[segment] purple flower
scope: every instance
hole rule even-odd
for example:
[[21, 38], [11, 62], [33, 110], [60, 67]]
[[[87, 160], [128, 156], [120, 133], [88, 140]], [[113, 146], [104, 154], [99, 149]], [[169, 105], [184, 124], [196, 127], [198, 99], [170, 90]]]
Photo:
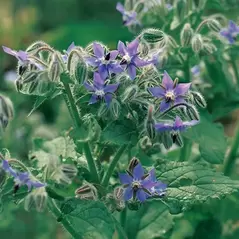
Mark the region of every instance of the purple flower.
[[220, 35], [224, 37], [228, 40], [230, 44], [233, 44], [235, 41], [236, 36], [239, 34], [239, 28], [236, 24], [236, 23], [231, 20], [230, 19], [228, 26], [228, 28], [225, 28], [220, 31]]
[[121, 73], [123, 70], [119, 63], [115, 60], [118, 54], [118, 51], [116, 50], [105, 53], [105, 51], [102, 45], [97, 43], [93, 43], [93, 49], [94, 55], [95, 56], [86, 58], [86, 62], [90, 65], [98, 68], [98, 71], [103, 79], [106, 79], [111, 73], [118, 74], [116, 73]]
[[151, 188], [150, 189], [149, 191], [151, 192], [152, 196], [161, 196], [165, 195], [166, 191], [167, 185], [156, 179], [155, 169], [153, 167], [153, 169], [149, 171], [149, 176], [145, 179], [148, 179], [156, 184]]
[[155, 125], [155, 129], [159, 132], [171, 131], [178, 132], [186, 130], [186, 129], [199, 123], [199, 121], [195, 120], [183, 122], [178, 115], [175, 120], [175, 122], [165, 123], [156, 123]]
[[76, 47], [73, 41], [65, 52], [64, 53], [66, 54], [62, 55], [63, 62], [64, 61], [66, 63], [68, 59], [68, 57], [71, 51]]
[[185, 102], [184, 97], [185, 95], [188, 91], [191, 85], [191, 83], [187, 83], [175, 84], [171, 78], [165, 70], [161, 86], [157, 87], [151, 87], [148, 89], [151, 93], [154, 96], [158, 98], [162, 99], [162, 101], [160, 105], [160, 111], [164, 111], [174, 104], [177, 104]]
[[134, 168], [132, 174], [130, 172], [126, 173], [121, 173], [119, 174], [119, 178], [122, 184], [124, 184], [126, 188], [125, 187], [124, 196], [124, 200], [127, 201], [131, 199], [132, 198], [136, 198], [141, 202], [143, 202], [151, 195], [150, 190], [154, 185], [155, 187], [155, 183], [153, 182], [148, 178], [149, 179], [144, 179], [145, 174], [142, 166], [139, 162]]
[[112, 95], [117, 89], [119, 85], [120, 84], [111, 84], [105, 85], [105, 83], [101, 76], [98, 72], [95, 72], [94, 75], [93, 85], [89, 84], [86, 82], [85, 81], [84, 85], [88, 91], [89, 90], [92, 94], [92, 96], [89, 102], [89, 104], [93, 104], [100, 100], [100, 99], [104, 99], [108, 107], [109, 107], [110, 104], [112, 99]]
[[191, 69], [191, 73], [194, 75], [192, 76], [198, 77], [196, 76], [200, 76], [200, 66], [198, 65], [193, 66]]
[[123, 18], [123, 24], [126, 26], [134, 25], [139, 24], [140, 26], [140, 22], [137, 19], [137, 13], [134, 11], [126, 11], [126, 10], [122, 4], [118, 2], [116, 6], [116, 10], [117, 10], [122, 14]]
[[139, 52], [138, 51], [139, 41], [140, 40], [136, 39], [130, 43], [126, 46], [123, 42], [119, 41], [118, 44], [118, 50], [121, 56], [122, 56], [122, 60], [120, 64], [123, 66], [126, 66], [126, 68], [131, 79], [131, 80], [135, 79], [136, 75], [136, 68], [138, 67], [142, 67], [150, 64], [155, 63], [155, 59], [147, 61], [143, 60], [138, 57]]
[[25, 185], [27, 185], [28, 189], [29, 192], [33, 186], [34, 187], [37, 188], [46, 186], [46, 185], [40, 182], [31, 180], [30, 178], [30, 174], [27, 172], [20, 172], [16, 171], [10, 166], [8, 161], [7, 160], [3, 160], [2, 163], [2, 167], [5, 172], [9, 174], [13, 177], [14, 177], [15, 187], [15, 192], [20, 186]]
[[20, 65], [25, 65], [29, 63], [30, 63], [36, 66], [39, 70], [43, 70], [44, 68], [43, 66], [35, 62], [35, 61], [31, 59], [30, 60], [28, 55], [27, 52], [21, 50], [19, 51], [11, 50], [13, 49], [3, 46], [2, 47], [4, 52], [17, 58], [18, 60]]

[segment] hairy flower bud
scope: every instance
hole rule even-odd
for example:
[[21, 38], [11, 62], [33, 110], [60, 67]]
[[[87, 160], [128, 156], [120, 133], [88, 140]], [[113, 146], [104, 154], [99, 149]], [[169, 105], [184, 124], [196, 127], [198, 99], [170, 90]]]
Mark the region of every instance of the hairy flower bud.
[[191, 42], [193, 51], [196, 53], [198, 53], [202, 50], [203, 46], [203, 40], [201, 35], [199, 34], [195, 34], [192, 38]]
[[183, 47], [190, 45], [193, 34], [193, 29], [192, 29], [190, 24], [188, 23], [186, 23], [183, 28], [180, 35], [180, 38], [182, 46], [185, 46]]
[[215, 19], [208, 19], [207, 24], [210, 30], [217, 32], [219, 32], [222, 28], [222, 27], [219, 21]]
[[0, 190], [1, 188], [4, 184], [6, 180], [6, 173], [0, 166]]
[[139, 144], [141, 149], [146, 150], [152, 147], [152, 143], [149, 137], [148, 136], [144, 136], [144, 137], [140, 139]]
[[73, 178], [77, 175], [77, 170], [75, 166], [74, 165], [66, 164], [62, 164], [55, 168], [55, 169], [50, 176], [50, 178], [58, 183], [63, 184], [69, 184], [71, 183]]
[[142, 32], [140, 36], [142, 38], [147, 42], [150, 43], [154, 43], [163, 42], [165, 38], [165, 33], [162, 31], [158, 29], [157, 29], [149, 28], [151, 29], [147, 29]]
[[172, 133], [171, 135], [173, 143], [175, 143], [177, 146], [182, 147], [183, 147], [183, 141], [181, 136], [180, 133]]
[[178, 18], [180, 22], [183, 20], [186, 15], [187, 2], [186, 0], [178, 0], [176, 1], [175, 2], [176, 6], [175, 7], [176, 13]]
[[110, 110], [111, 114], [115, 120], [116, 119], [119, 117], [121, 109], [121, 105], [120, 104], [116, 99], [112, 99], [112, 101], [110, 105]]
[[187, 116], [192, 120], [195, 120], [199, 121], [200, 119], [199, 113], [198, 112], [195, 106], [191, 105], [189, 107], [189, 105], [185, 108]]
[[132, 101], [136, 96], [138, 92], [138, 87], [136, 85], [132, 85], [132, 86], [127, 87], [123, 93], [122, 96], [122, 101], [123, 103]]
[[82, 52], [77, 48], [72, 51], [71, 52], [68, 58], [67, 67], [71, 77], [77, 82], [81, 84], [86, 80], [88, 70], [87, 69], [87, 65], [82, 56]]
[[51, 57], [51, 59], [48, 70], [48, 76], [51, 81], [55, 82], [59, 81], [60, 76], [63, 71], [62, 65], [60, 61], [61, 61], [59, 57], [57, 52], [54, 52]]
[[173, 141], [171, 136], [170, 133], [166, 132], [163, 132], [163, 134], [162, 132], [160, 136], [161, 140], [161, 141], [165, 148], [168, 149], [173, 145]]
[[47, 202], [47, 198], [48, 196], [44, 186], [39, 188], [35, 189], [30, 193], [29, 193], [25, 199], [24, 204], [24, 206], [25, 210], [30, 211], [31, 209], [35, 209], [39, 212], [43, 212], [46, 207]]
[[9, 120], [11, 120], [13, 118], [13, 114], [14, 110], [13, 109], [13, 105], [10, 99], [4, 96], [0, 95], [0, 125], [1, 129], [5, 129], [7, 127]]
[[26, 52], [28, 52], [32, 54], [39, 53], [37, 52], [44, 50], [42, 51], [46, 50], [53, 51], [51, 47], [46, 43], [43, 41], [37, 41], [33, 43], [26, 49]]
[[128, 168], [128, 170], [131, 174], [133, 171], [133, 169], [136, 168], [134, 167], [138, 165], [139, 161], [136, 157], [133, 157], [130, 161]]
[[153, 117], [153, 115], [154, 109], [152, 105], [150, 105], [148, 111], [147, 120], [146, 118], [145, 125], [145, 130], [149, 138], [152, 140], [155, 138], [156, 134], [155, 125], [155, 121]]
[[214, 44], [210, 43], [206, 43], [203, 45], [203, 49], [207, 54], [211, 54], [217, 50], [216, 46]]
[[75, 192], [76, 198], [79, 198], [83, 200], [96, 200], [97, 198], [97, 192], [94, 186], [92, 185], [86, 184], [88, 185], [84, 185], [77, 189], [76, 190]]
[[193, 100], [195, 103], [197, 105], [202, 108], [206, 108], [207, 104], [204, 98], [200, 93], [195, 91], [192, 91], [190, 92], [193, 98]]

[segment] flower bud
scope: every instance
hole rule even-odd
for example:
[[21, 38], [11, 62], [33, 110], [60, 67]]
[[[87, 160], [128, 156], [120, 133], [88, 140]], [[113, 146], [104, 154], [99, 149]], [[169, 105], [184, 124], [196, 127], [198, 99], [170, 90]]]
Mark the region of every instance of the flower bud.
[[40, 188], [34, 189], [34, 191], [33, 191], [27, 195], [26, 199], [25, 197], [24, 206], [25, 210], [30, 211], [31, 209], [35, 209], [39, 212], [43, 212], [46, 207], [47, 201], [47, 193], [44, 186]]
[[152, 143], [149, 137], [148, 136], [144, 136], [141, 140], [140, 138], [139, 144], [141, 149], [146, 150], [152, 147]]
[[195, 102], [195, 104], [202, 108], [206, 108], [207, 105], [205, 100], [203, 96], [198, 92], [194, 91], [191, 91], [193, 92], [189, 92], [192, 94], [194, 102]]
[[62, 184], [71, 184], [72, 180], [77, 174], [77, 170], [75, 166], [74, 165], [66, 164], [62, 164], [55, 168], [55, 170], [51, 173], [50, 178], [50, 179], [55, 180], [57, 183]]
[[51, 59], [48, 70], [48, 76], [51, 81], [55, 82], [59, 81], [60, 76], [63, 71], [62, 65], [60, 61], [61, 61], [59, 57], [57, 52], [54, 52], [51, 57]]
[[76, 198], [79, 198], [83, 200], [96, 200], [97, 198], [97, 192], [94, 186], [92, 185], [84, 185], [82, 186], [75, 191]]
[[147, 134], [152, 141], [155, 138], [156, 134], [155, 125], [155, 121], [153, 117], [153, 115], [154, 109], [152, 105], [150, 105], [148, 111], [147, 119], [146, 120], [145, 125], [145, 129]]
[[133, 157], [130, 161], [128, 168], [128, 171], [131, 173], [133, 173], [133, 169], [138, 165], [139, 161], [136, 157]]
[[10, 99], [4, 96], [0, 95], [0, 126], [3, 130], [4, 129], [7, 127], [9, 120], [11, 120], [13, 118], [13, 114], [14, 110], [13, 109], [13, 105]]
[[171, 148], [172, 144], [173, 146], [173, 141], [171, 136], [168, 132], [164, 132], [162, 133], [161, 134], [161, 141], [165, 148], [167, 149]]
[[37, 52], [38, 50], [42, 48], [43, 50], [50, 49], [52, 52], [52, 49], [48, 44], [43, 41], [37, 41], [33, 43], [26, 49], [26, 52], [30, 53], [34, 53], [33, 54]]
[[180, 38], [182, 46], [185, 46], [183, 47], [190, 45], [193, 34], [193, 29], [192, 29], [190, 24], [188, 23], [186, 23], [183, 28], [180, 35]]
[[188, 117], [192, 120], [198, 120], [199, 122], [200, 118], [199, 114], [195, 106], [191, 105], [190, 106], [188, 105], [185, 110], [186, 110], [186, 113]]
[[110, 110], [111, 114], [115, 120], [116, 119], [119, 117], [121, 109], [121, 106], [119, 102], [114, 98], [113, 98], [111, 103], [110, 106]]
[[136, 85], [132, 85], [132, 86], [127, 87], [123, 93], [122, 96], [122, 101], [123, 103], [132, 101], [136, 96], [138, 92], [138, 87]]
[[172, 133], [171, 135], [173, 143], [175, 143], [177, 146], [182, 147], [183, 147], [183, 141], [181, 135], [178, 133]]
[[219, 31], [223, 28], [222, 27], [219, 21], [215, 19], [208, 19], [207, 24], [210, 30], [217, 32], [221, 32]]
[[192, 43], [192, 48], [195, 53], [198, 53], [202, 50], [203, 46], [203, 40], [201, 35], [199, 34], [195, 34], [192, 38], [191, 45]]
[[186, 0], [178, 0], [176, 1], [175, 2], [176, 6], [175, 8], [177, 16], [179, 20], [180, 23], [184, 18], [186, 15], [187, 4]]
[[82, 84], [86, 79], [88, 71], [86, 62], [85, 62], [83, 57], [82, 56], [82, 52], [78, 49], [74, 49], [70, 54], [68, 58], [68, 62], [67, 65], [70, 75], [74, 80], [80, 84]]
[[[123, 200], [124, 190], [124, 188], [122, 187], [117, 187], [114, 189], [114, 193], [113, 194], [115, 199], [119, 200]], [[136, 163], [135, 167], [137, 165]]]
[[142, 38], [147, 42], [150, 43], [156, 43], [164, 41], [165, 35], [166, 34], [162, 31], [158, 29], [157, 29], [149, 28], [151, 29], [147, 29], [142, 32], [140, 36]]
[[1, 188], [4, 184], [6, 180], [6, 173], [0, 166], [0, 191], [1, 189]]
[[216, 46], [214, 44], [210, 43], [205, 43], [203, 47], [203, 49], [207, 54], [211, 54], [217, 50]]

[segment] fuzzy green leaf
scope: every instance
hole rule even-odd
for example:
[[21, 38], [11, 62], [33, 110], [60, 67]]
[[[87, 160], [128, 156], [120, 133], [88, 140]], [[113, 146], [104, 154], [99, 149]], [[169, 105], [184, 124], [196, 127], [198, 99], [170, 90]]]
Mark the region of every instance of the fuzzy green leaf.
[[111, 239], [117, 229], [116, 225], [115, 220], [112, 216], [108, 211], [104, 204], [98, 201], [87, 201], [73, 198], [68, 200], [61, 206], [61, 210], [64, 215], [61, 221], [67, 220], [72, 226], [75, 230], [79, 238], [83, 238], [88, 239], [92, 238], [105, 239]]
[[173, 217], [169, 212], [165, 205], [158, 201], [153, 201], [146, 204], [142, 205], [138, 211], [131, 211], [127, 217], [127, 226], [126, 230], [129, 238], [144, 239], [165, 238], [166, 234], [169, 232], [173, 225]]
[[210, 198], [220, 198], [232, 193], [239, 189], [239, 181], [233, 180], [229, 178], [201, 163], [191, 164], [187, 162], [166, 162], [164, 161], [159, 163], [156, 167], [156, 172], [157, 178], [167, 184], [168, 186], [166, 195], [169, 200], [173, 200], [180, 203], [187, 205], [193, 204], [199, 202], [203, 202]]
[[210, 163], [215, 164], [219, 164], [223, 162], [225, 153], [227, 146], [226, 137], [225, 139], [223, 127], [220, 125], [212, 122], [211, 118], [209, 114], [203, 113], [205, 114], [201, 114], [201, 118], [199, 124], [193, 127], [184, 134], [184, 136], [193, 142], [198, 143], [200, 152], [203, 159]]
[[102, 135], [102, 140], [106, 142], [112, 142], [113, 144], [120, 145], [126, 144], [131, 142], [132, 144], [132, 138], [136, 136], [136, 132], [135, 125], [129, 120], [126, 120], [122, 121], [115, 121], [110, 124], [103, 130]]

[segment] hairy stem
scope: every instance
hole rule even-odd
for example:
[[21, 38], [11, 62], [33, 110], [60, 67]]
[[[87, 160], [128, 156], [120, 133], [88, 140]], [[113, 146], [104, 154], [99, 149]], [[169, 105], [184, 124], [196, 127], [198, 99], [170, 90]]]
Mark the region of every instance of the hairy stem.
[[233, 143], [229, 154], [225, 162], [224, 169], [224, 174], [228, 176], [230, 176], [231, 173], [234, 166], [234, 165], [236, 158], [239, 145], [239, 126], [238, 124], [237, 128]]
[[181, 149], [180, 151], [179, 160], [177, 161], [181, 162], [188, 161], [189, 158], [191, 153], [192, 144], [189, 140], [184, 138], [184, 145]]
[[[52, 213], [57, 219], [61, 217], [62, 215], [62, 214], [60, 210], [56, 204], [54, 200], [54, 199], [49, 198], [48, 201], [48, 207], [49, 209]], [[73, 238], [77, 238], [78, 239], [79, 237], [79, 236], [72, 226], [67, 220], [63, 218], [61, 221], [61, 223], [66, 230], [70, 233]]]
[[[81, 119], [72, 94], [69, 84], [63, 83], [65, 90], [65, 100], [68, 107], [68, 109], [72, 117], [75, 127], [78, 128], [82, 127], [83, 123], [83, 122]], [[85, 142], [83, 147], [84, 151], [88, 164], [92, 179], [95, 183], [99, 183], [99, 179], [95, 164], [88, 142]]]
[[124, 229], [126, 225], [127, 212], [127, 208], [126, 206], [122, 212], [121, 211], [120, 218], [120, 223], [123, 229]]
[[102, 181], [102, 185], [106, 187], [108, 185], [110, 178], [113, 173], [114, 170], [121, 156], [125, 150], [126, 149], [126, 145], [122, 145], [117, 152], [109, 166], [108, 170], [104, 176]]

